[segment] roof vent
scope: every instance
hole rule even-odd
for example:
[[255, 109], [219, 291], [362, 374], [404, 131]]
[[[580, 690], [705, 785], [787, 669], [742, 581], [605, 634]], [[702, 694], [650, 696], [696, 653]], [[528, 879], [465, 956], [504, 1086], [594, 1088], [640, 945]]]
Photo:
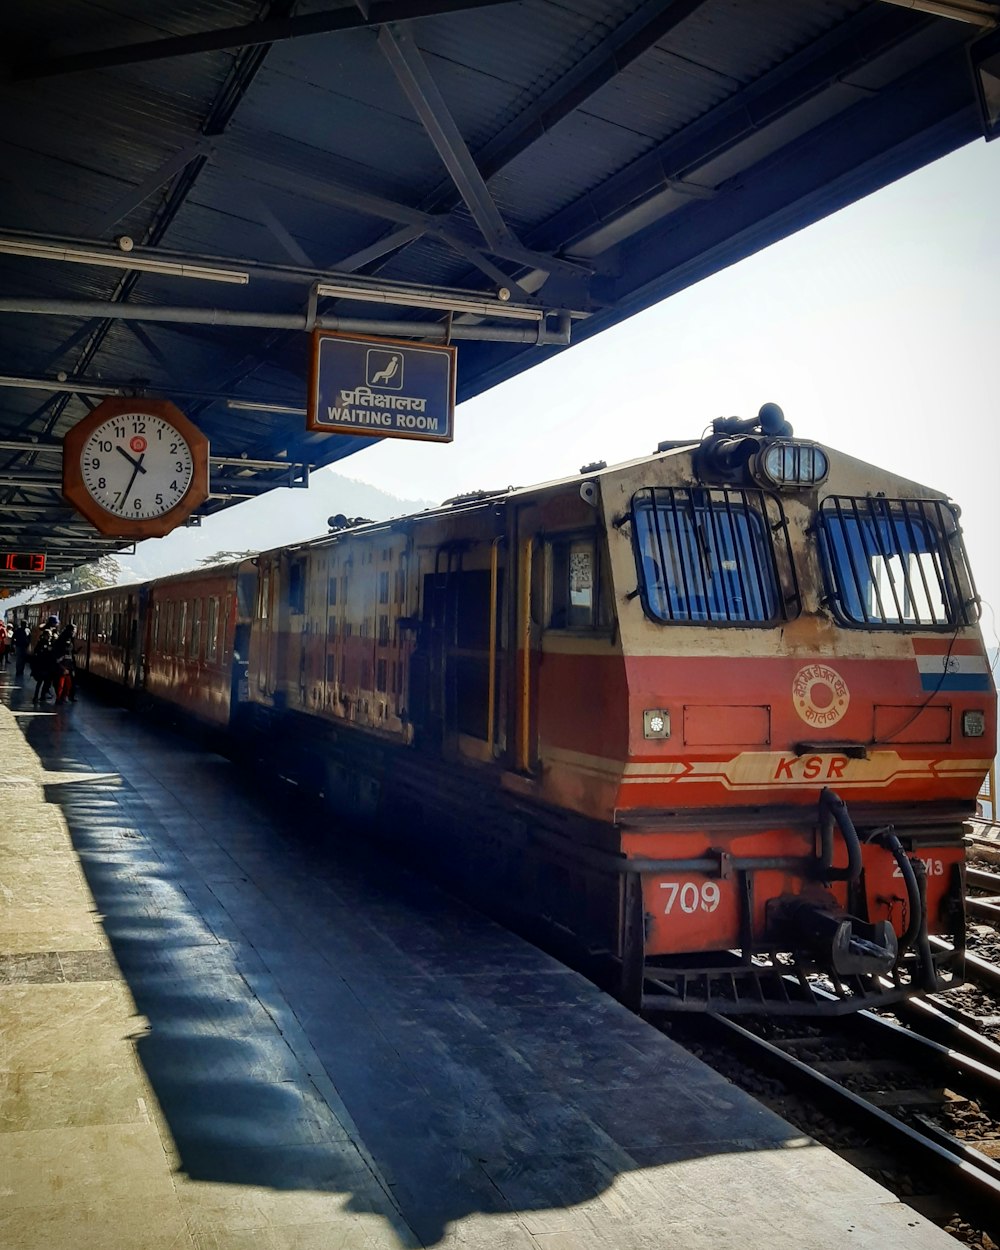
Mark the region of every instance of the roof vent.
[[603, 460], [597, 461], [582, 466], [579, 471], [582, 474], [587, 474], [599, 471], [607, 468], [607, 462]]
[[353, 528], [362, 525], [372, 523], [370, 518], [359, 517], [349, 518], [343, 514], [337, 514], [328, 518], [328, 527], [331, 532]]
[[464, 493], [445, 499], [440, 506], [456, 506], [488, 499], [507, 494], [513, 490], [512, 486], [495, 490], [477, 490]]

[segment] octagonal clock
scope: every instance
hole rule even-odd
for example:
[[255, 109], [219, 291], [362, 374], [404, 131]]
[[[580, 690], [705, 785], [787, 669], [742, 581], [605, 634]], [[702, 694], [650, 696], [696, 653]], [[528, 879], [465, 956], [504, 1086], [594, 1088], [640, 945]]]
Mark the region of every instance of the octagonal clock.
[[166, 535], [184, 521], [209, 495], [209, 446], [207, 438], [170, 401], [114, 397], [106, 399], [65, 435], [63, 443], [63, 494], [104, 535], [139, 539]]

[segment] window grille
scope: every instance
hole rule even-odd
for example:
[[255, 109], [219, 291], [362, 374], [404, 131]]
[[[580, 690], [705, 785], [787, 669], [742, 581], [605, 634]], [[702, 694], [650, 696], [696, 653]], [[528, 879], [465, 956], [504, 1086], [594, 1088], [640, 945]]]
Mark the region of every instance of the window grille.
[[974, 590], [955, 509], [942, 500], [861, 498], [830, 496], [822, 502], [819, 519], [819, 538], [828, 602], [841, 624], [870, 628], [946, 628], [971, 624], [979, 619], [979, 602]]
[[790, 617], [798, 611], [798, 593], [783, 594], [774, 545], [779, 543], [787, 576], [794, 581], [786, 526], [780, 502], [753, 489], [651, 488], [635, 495], [632, 507], [634, 540], [643, 606], [649, 616], [664, 623], [763, 624]]

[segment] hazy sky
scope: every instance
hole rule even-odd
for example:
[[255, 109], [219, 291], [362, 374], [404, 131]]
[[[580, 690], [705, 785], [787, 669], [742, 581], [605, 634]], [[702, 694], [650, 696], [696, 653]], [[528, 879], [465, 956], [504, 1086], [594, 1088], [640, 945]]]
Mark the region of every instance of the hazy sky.
[[462, 491], [539, 482], [577, 472], [584, 463], [604, 459], [610, 464], [651, 452], [661, 439], [698, 435], [716, 415], [754, 415], [765, 400], [779, 403], [799, 436], [820, 441], [950, 494], [961, 507], [966, 540], [980, 593], [995, 611], [984, 610], [984, 632], [992, 645], [1000, 607], [1000, 453], [996, 374], [1000, 352], [1000, 144], [979, 141], [458, 407], [454, 444], [432, 446], [390, 439], [337, 464], [336, 471], [403, 497], [439, 500]]

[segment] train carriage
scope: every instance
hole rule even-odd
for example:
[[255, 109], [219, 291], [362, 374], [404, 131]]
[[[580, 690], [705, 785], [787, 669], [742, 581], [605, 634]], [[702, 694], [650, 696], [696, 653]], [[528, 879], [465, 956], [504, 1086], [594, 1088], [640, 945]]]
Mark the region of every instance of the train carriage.
[[247, 562], [223, 565], [159, 580], [148, 587], [144, 615], [142, 666], [140, 688], [146, 697], [171, 706], [205, 726], [228, 729], [242, 671], [237, 634], [246, 617], [246, 578], [256, 581], [253, 569]]
[[995, 693], [978, 624], [979, 606], [954, 506], [944, 495], [794, 435], [777, 407], [768, 404], [754, 420], [720, 419], [705, 439], [661, 444], [653, 456], [527, 489], [478, 492], [395, 522], [344, 524], [325, 537], [230, 566], [88, 596], [90, 668], [230, 732], [249, 750], [322, 793], [335, 811], [369, 819], [426, 868], [596, 971], [622, 999], [643, 1010], [840, 1012], [958, 981], [963, 973], [963, 829], [996, 748]]
[[[575, 480], [463, 498], [414, 518], [357, 528], [261, 558], [262, 605], [254, 622], [248, 698], [276, 738], [297, 743], [305, 766], [339, 806], [374, 815], [403, 841], [423, 847], [450, 877], [534, 927], [538, 920], [614, 966], [618, 993], [650, 1009], [826, 1010], [826, 1001], [806, 990], [805, 972], [823, 971], [840, 1011], [952, 980], [961, 972], [963, 825], [995, 749], [994, 696], [956, 510], [942, 494], [794, 436], [777, 409], [754, 421], [720, 421], [707, 440], [663, 445], [656, 456], [618, 467], [590, 466]], [[932, 952], [927, 932], [950, 936], [954, 953]]]

